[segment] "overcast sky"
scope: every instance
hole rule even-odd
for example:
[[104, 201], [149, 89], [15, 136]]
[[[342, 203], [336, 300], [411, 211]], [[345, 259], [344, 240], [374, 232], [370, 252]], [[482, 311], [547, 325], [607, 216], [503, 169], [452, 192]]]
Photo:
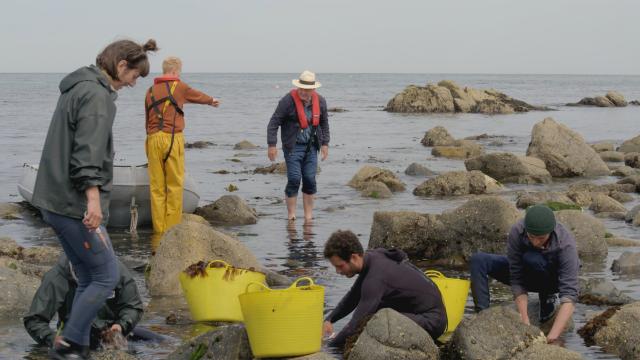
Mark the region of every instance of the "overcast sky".
[[152, 58], [152, 71], [159, 71], [164, 56], [175, 55], [184, 59], [184, 72], [279, 72], [296, 73], [308, 68], [320, 73], [337, 72], [566, 74], [640, 74], [640, 1], [636, 0], [394, 0], [314, 0], [240, 0], [218, 1], [209, 0], [151, 1], [142, 0], [114, 1], [67, 0], [2, 0], [3, 7], [0, 16], [1, 72], [68, 72], [95, 61], [96, 54], [107, 44], [115, 39], [128, 38], [142, 42], [151, 37], [156, 39], [161, 51]]

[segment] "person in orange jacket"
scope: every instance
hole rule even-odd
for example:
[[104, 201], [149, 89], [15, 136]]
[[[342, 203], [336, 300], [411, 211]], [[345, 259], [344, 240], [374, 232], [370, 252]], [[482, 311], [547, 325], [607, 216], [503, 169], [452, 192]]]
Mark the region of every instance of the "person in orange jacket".
[[219, 101], [211, 96], [192, 88], [180, 80], [180, 76], [182, 69], [182, 61], [176, 57], [168, 57], [162, 62], [163, 75], [154, 79], [154, 85], [147, 91], [145, 99], [146, 137], [145, 149], [148, 161], [148, 170], [150, 181], [151, 212], [154, 234], [160, 235], [181, 221], [183, 193], [184, 171], [184, 141], [183, 132], [185, 125], [183, 107], [186, 103], [202, 104], [218, 107]]

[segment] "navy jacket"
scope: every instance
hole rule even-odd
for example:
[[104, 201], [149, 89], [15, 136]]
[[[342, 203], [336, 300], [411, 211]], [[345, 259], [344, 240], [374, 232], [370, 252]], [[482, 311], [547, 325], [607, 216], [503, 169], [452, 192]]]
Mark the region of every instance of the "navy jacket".
[[524, 282], [522, 255], [527, 251], [531, 250], [540, 251], [550, 264], [553, 264], [558, 271], [558, 288], [561, 303], [570, 302], [576, 303], [578, 298], [578, 272], [580, 264], [577, 251], [576, 241], [572, 234], [561, 224], [557, 223], [555, 229], [551, 232], [549, 242], [547, 248], [540, 250], [533, 247], [527, 236], [524, 224], [524, 220], [521, 220], [512, 227], [508, 236], [508, 255], [510, 274], [510, 280], [512, 291], [515, 297], [519, 295], [528, 293]]
[[[294, 101], [288, 92], [279, 102], [277, 107], [269, 122], [267, 129], [267, 142], [269, 146], [276, 146], [277, 142], [277, 136], [278, 128], [281, 127], [281, 139], [284, 151], [292, 151], [296, 143], [297, 134], [301, 129], [298, 121], [298, 117]], [[318, 95], [320, 102], [320, 118], [319, 125], [316, 132], [316, 138], [313, 139], [317, 149], [323, 145], [328, 145], [330, 140], [330, 136], [326, 101], [322, 96]]]

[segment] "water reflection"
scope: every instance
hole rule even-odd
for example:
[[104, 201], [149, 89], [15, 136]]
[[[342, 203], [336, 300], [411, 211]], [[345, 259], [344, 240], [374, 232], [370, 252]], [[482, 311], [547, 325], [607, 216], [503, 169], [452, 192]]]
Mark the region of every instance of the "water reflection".
[[[312, 275], [314, 271], [321, 265], [322, 257], [321, 251], [317, 247], [313, 240], [316, 234], [313, 231], [313, 221], [305, 221], [301, 226], [296, 221], [288, 221], [286, 225], [287, 237], [288, 240], [286, 245], [288, 253], [286, 260], [283, 266], [287, 268], [286, 273], [291, 276], [303, 276]], [[300, 226], [302, 231], [302, 236], [300, 236], [297, 226]]]

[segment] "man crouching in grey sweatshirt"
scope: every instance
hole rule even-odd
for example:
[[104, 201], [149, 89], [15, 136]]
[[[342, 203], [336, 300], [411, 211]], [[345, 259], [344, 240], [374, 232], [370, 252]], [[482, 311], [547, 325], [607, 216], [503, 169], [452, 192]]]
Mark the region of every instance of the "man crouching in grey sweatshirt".
[[391, 308], [411, 319], [428, 332], [434, 340], [446, 331], [447, 317], [441, 294], [436, 285], [416, 267], [409, 262], [406, 254], [400, 250], [394, 249], [389, 250], [380, 248], [365, 252], [354, 232], [338, 230], [331, 235], [325, 245], [324, 255], [336, 269], [336, 273], [351, 278], [358, 273], [358, 277], [350, 290], [326, 319], [323, 328], [324, 335], [327, 336], [333, 333], [333, 324], [354, 311], [352, 318], [339, 334], [329, 341], [331, 346], [343, 346], [348, 337], [355, 334], [357, 328], [366, 317], [374, 314], [382, 308]]

